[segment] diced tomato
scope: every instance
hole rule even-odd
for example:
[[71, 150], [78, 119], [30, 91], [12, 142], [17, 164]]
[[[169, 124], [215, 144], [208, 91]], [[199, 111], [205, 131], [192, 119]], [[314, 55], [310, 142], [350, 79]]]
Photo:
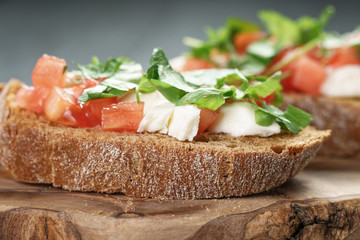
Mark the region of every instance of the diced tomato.
[[19, 90], [16, 95], [15, 102], [22, 107], [39, 114], [44, 112], [44, 103], [49, 93], [49, 89], [41, 87], [42, 88], [37, 88], [25, 86], [20, 89]]
[[[292, 62], [281, 69], [283, 78], [281, 82], [283, 89], [284, 92], [289, 92], [296, 91], [296, 89], [293, 85], [293, 82], [291, 77], [290, 77], [293, 73], [294, 68], [294, 64]], [[286, 48], [279, 53], [266, 68], [263, 72], [263, 74], [267, 72], [268, 71], [279, 62], [290, 55], [294, 49], [295, 48]]]
[[324, 63], [328, 61], [327, 56], [326, 58], [325, 53], [323, 53], [321, 48], [317, 46], [315, 47], [308, 52], [307, 55], [308, 56], [314, 60], [321, 63]]
[[85, 89], [93, 87], [99, 84], [99, 82], [95, 80], [91, 79], [86, 79], [80, 84], [70, 88], [73, 93], [73, 94], [77, 100], [80, 96], [81, 96]]
[[98, 85], [99, 83], [100, 82], [92, 79], [85, 79], [83, 84], [85, 84], [84, 87], [84, 89], [90, 88]]
[[66, 70], [64, 73], [64, 70], [67, 65], [65, 60], [58, 58], [54, 56], [50, 56], [45, 54], [40, 57], [35, 66], [33, 70], [32, 75], [33, 84], [35, 88], [42, 87], [51, 88], [55, 86], [58, 87], [63, 87], [65, 80]]
[[103, 108], [102, 113], [102, 127], [104, 130], [108, 130], [124, 132], [136, 132], [138, 128], [143, 117], [143, 112], [144, 104], [142, 101], [139, 105], [136, 101], [132, 102], [120, 102], [107, 108]]
[[[275, 98], [275, 93], [273, 93], [269, 95], [268, 96], [263, 98], [261, 97], [259, 97], [259, 100], [255, 99], [254, 100], [257, 105], [261, 107], [262, 106], [262, 102], [269, 103], [267, 104], [272, 104], [274, 102]], [[245, 98], [244, 100], [246, 101], [250, 101], [249, 99]]]
[[281, 81], [281, 83], [284, 92], [297, 92], [298, 90], [296, 86], [294, 84], [293, 77], [294, 71], [296, 67], [296, 61], [293, 62], [287, 65], [281, 69], [283, 78]]
[[264, 98], [262, 100], [269, 104], [273, 104], [275, 99], [275, 93], [273, 93]]
[[324, 81], [325, 81], [326, 75], [325, 67], [320, 64], [306, 55], [299, 58], [294, 62], [295, 66], [292, 77], [293, 85], [294, 87], [302, 92], [315, 96], [319, 95], [321, 86]]
[[101, 124], [102, 109], [105, 108], [110, 108], [112, 104], [114, 104], [118, 102], [117, 97], [112, 97], [114, 98], [107, 98], [101, 99], [91, 100], [84, 104], [83, 107], [84, 110], [87, 114], [89, 121], [89, 125], [92, 126], [100, 126]]
[[200, 119], [198, 133], [197, 133], [198, 135], [205, 131], [216, 119], [220, 113], [220, 109], [219, 109], [215, 111], [209, 109], [201, 108], [200, 115]]
[[[284, 78], [281, 82], [284, 92], [303, 92], [315, 96], [319, 95], [320, 88], [326, 77], [326, 73], [325, 68], [319, 60], [314, 56], [315, 52], [311, 52], [306, 55], [304, 55], [284, 66], [281, 70], [283, 74]], [[265, 72], [268, 70], [280, 61], [290, 55], [295, 48], [290, 48], [282, 51], [278, 55], [267, 68]]]
[[198, 58], [188, 58], [186, 62], [183, 67], [183, 71], [188, 71], [204, 69], [210, 69], [215, 67], [208, 61], [204, 59]]
[[357, 64], [355, 65], [360, 65], [360, 60], [357, 54], [357, 50], [355, 48], [349, 47], [344, 47], [336, 50], [333, 56], [330, 60], [328, 64], [334, 68], [338, 68], [346, 65]]
[[[68, 111], [71, 106], [76, 105], [76, 102], [75, 97], [70, 94], [63, 89], [62, 88], [54, 87], [55, 88], [51, 89], [50, 93], [45, 102], [44, 107], [44, 111], [47, 118], [51, 121], [58, 122], [63, 116], [63, 115], [67, 109]], [[71, 119], [67, 119], [68, 121], [69, 122], [64, 125], [76, 125], [76, 121]], [[65, 118], [66, 120], [66, 115]]]
[[89, 119], [86, 112], [79, 105], [75, 104], [73, 104], [66, 108], [65, 112], [62, 114], [61, 118], [56, 121], [58, 123], [65, 125], [69, 125], [75, 127], [94, 127], [90, 123]]
[[253, 42], [266, 38], [264, 37], [266, 36], [264, 32], [256, 31], [254, 32], [249, 32], [239, 33], [235, 35], [233, 40], [235, 48], [238, 54], [241, 55], [245, 54], [248, 46]]

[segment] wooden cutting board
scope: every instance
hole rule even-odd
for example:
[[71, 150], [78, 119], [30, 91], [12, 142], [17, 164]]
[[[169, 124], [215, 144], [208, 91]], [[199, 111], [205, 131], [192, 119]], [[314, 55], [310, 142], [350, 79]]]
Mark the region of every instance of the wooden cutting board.
[[0, 239], [164, 239], [360, 239], [360, 161], [355, 159], [322, 159], [318, 158], [303, 172], [283, 185], [266, 193], [239, 198], [204, 200], [182, 200], [162, 201], [127, 197], [120, 194], [103, 194], [70, 192], [45, 185], [17, 183], [5, 170], [0, 169]]

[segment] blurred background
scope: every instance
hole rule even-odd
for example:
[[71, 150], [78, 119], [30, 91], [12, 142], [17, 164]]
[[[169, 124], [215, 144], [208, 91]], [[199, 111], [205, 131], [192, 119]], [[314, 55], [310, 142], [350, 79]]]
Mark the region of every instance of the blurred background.
[[256, 15], [259, 9], [272, 9], [280, 12], [292, 18], [297, 18], [305, 14], [317, 17], [324, 7], [330, 4], [336, 7], [336, 13], [326, 28], [331, 31], [348, 32], [360, 25], [360, 1], [348, 0], [335, 1], [309, 0], [294, 1], [284, 0], [271, 0], [234, 1], [229, 0], [213, 1], [194, 1], [187, 0], [173, 1], [98, 1], [42, 0], [36, 1], [0, 0], [0, 72], [1, 82], [7, 81], [13, 76], [31, 85], [31, 72], [38, 58], [44, 53], [57, 56], [66, 59], [70, 70], [74, 68], [73, 62], [84, 64], [89, 63], [92, 56], [98, 56], [102, 61], [110, 57], [126, 56], [143, 64], [145, 69], [149, 66], [148, 61], [154, 47], [162, 47], [170, 59], [177, 56], [188, 49], [182, 43], [183, 36], [190, 36], [205, 39], [204, 31], [207, 26], [220, 27], [228, 17], [233, 16], [258, 22]]

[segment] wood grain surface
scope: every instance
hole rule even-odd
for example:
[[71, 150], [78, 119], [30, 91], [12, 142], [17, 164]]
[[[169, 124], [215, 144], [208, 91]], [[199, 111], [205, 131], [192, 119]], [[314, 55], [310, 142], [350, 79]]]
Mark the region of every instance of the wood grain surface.
[[4, 169], [0, 169], [0, 239], [360, 239], [360, 161], [355, 159], [342, 159], [318, 158], [300, 174], [283, 185], [266, 193], [239, 198], [204, 200], [177, 200], [165, 201], [127, 197], [120, 194], [104, 194], [71, 192], [51, 187], [47, 185], [27, 184], [16, 182]]

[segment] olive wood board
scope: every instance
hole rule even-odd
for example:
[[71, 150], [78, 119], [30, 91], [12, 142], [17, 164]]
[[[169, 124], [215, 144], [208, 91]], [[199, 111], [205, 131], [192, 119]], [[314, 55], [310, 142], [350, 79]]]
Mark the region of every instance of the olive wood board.
[[248, 196], [219, 199], [187, 200], [159, 200], [128, 197], [121, 194], [107, 194], [71, 192], [41, 184], [26, 184], [15, 181], [6, 170], [0, 168], [0, 239], [360, 239], [360, 159], [317, 158], [301, 173], [281, 186], [265, 193]]

